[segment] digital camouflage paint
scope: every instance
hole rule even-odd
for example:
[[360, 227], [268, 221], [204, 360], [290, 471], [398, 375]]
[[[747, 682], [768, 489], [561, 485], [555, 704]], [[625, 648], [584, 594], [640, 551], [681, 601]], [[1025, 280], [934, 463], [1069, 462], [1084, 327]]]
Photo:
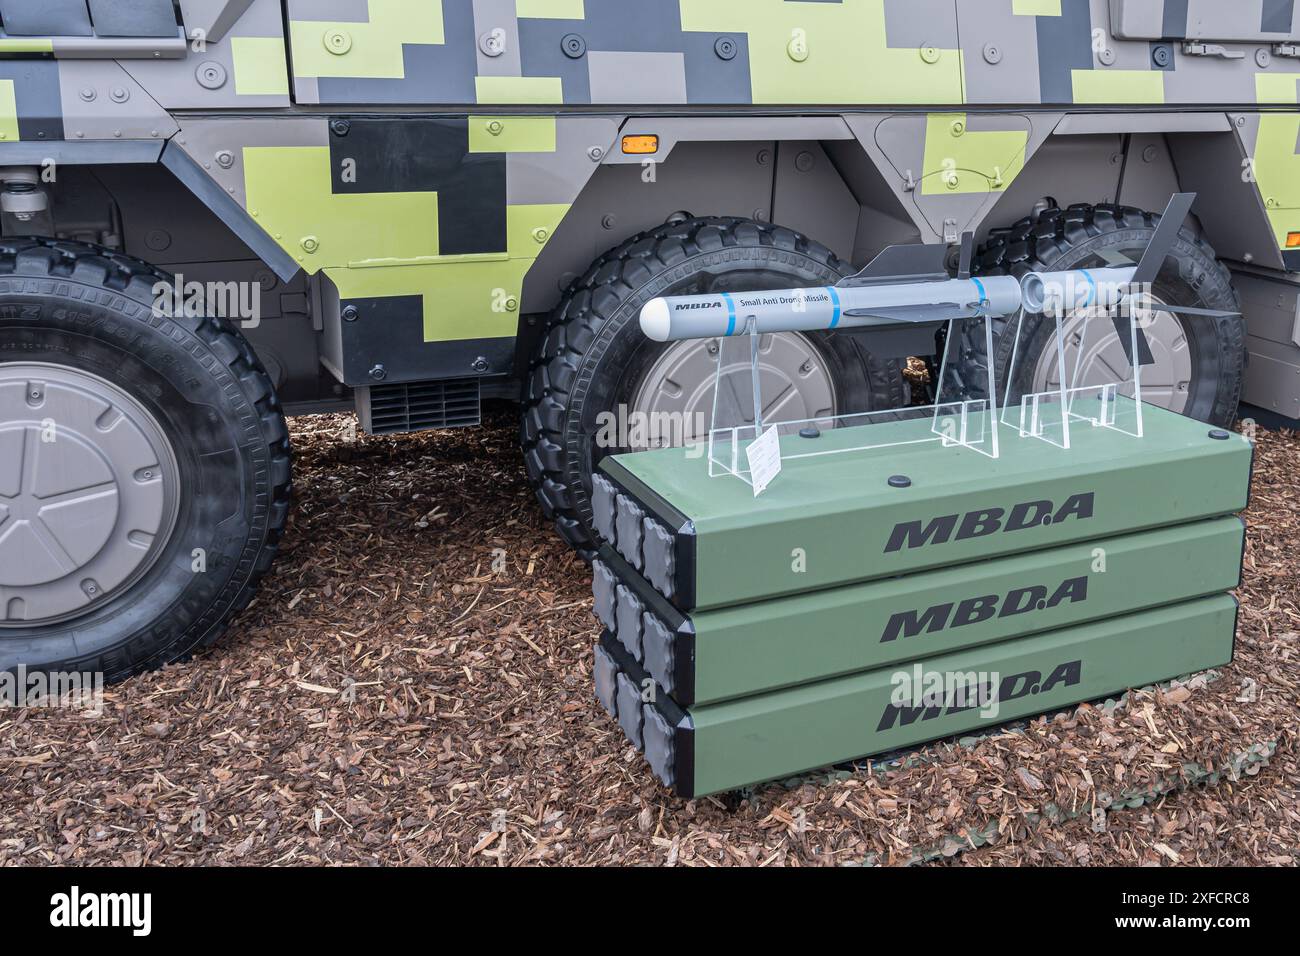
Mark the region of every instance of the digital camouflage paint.
[[[272, 562], [288, 511], [292, 471], [285, 414], [354, 410], [372, 435], [478, 424], [485, 399], [519, 403], [522, 458], [546, 516], [581, 554], [596, 554], [591, 480], [606, 457], [696, 438], [711, 403], [714, 342], [648, 340], [636, 323], [641, 307], [656, 297], [831, 287], [894, 245], [914, 250], [910, 261], [956, 274], [962, 235], [973, 233], [975, 277], [1133, 265], [1174, 192], [1199, 194], [1155, 284], [1143, 386], [1149, 402], [1226, 429], [1242, 401], [1300, 418], [1300, 22], [1289, 0], [546, 0], [0, 0], [0, 669], [102, 672], [111, 680], [182, 658], [218, 638]], [[930, 384], [902, 374], [906, 359], [932, 364], [942, 345], [913, 337], [904, 346], [865, 328], [769, 336], [763, 365], [789, 419], [874, 411], [915, 403]], [[1053, 376], [1043, 326], [998, 321], [991, 353], [969, 356], [1005, 376], [1017, 353], [1016, 393], [1040, 390]], [[1071, 353], [1089, 377], [1124, 359], [1116, 335], [1087, 338], [1072, 324]]]

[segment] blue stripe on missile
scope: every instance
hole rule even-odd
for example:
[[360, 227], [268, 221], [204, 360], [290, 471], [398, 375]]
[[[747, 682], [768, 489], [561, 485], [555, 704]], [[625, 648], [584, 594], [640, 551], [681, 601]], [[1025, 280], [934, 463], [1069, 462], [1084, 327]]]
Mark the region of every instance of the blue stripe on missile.
[[734, 335], [736, 324], [736, 311], [735, 304], [730, 295], [724, 292], [722, 296], [726, 302], [728, 310], [728, 326], [725, 335], [729, 337]]
[[979, 316], [983, 314], [983, 303], [989, 300], [988, 298], [985, 286], [976, 278], [970, 279], [976, 287], [979, 294], [979, 300], [976, 309], [976, 315]]
[[1088, 300], [1082, 304], [1081, 308], [1086, 308], [1091, 305], [1098, 295], [1097, 285], [1094, 279], [1088, 270], [1079, 270], [1087, 280], [1090, 287], [1090, 291]]
[[828, 328], [834, 330], [840, 321], [842, 313], [840, 299], [836, 290], [832, 287], [827, 287], [827, 291], [831, 297], [834, 307], [832, 320]]

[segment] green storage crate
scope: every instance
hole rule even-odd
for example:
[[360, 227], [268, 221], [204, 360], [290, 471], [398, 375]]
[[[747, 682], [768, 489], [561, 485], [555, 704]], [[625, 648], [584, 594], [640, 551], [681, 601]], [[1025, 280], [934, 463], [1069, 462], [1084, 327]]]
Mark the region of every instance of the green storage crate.
[[[732, 701], [683, 709], [664, 693], [611, 635], [604, 635], [596, 652], [595, 680], [598, 697], [646, 757], [657, 776], [678, 794], [688, 798], [729, 790], [1004, 723], [1228, 663], [1232, 656], [1237, 604], [1233, 597], [1221, 595], [1032, 636], [963, 650], [911, 664], [902, 664]], [[932, 700], [898, 700], [898, 676], [908, 674], [922, 691], [936, 676], [950, 688]], [[961, 688], [987, 688], [998, 706], [994, 715], [985, 708], [986, 700], [958, 697]]]
[[[605, 458], [593, 486], [593, 522], [599, 535], [680, 611], [713, 609], [1179, 524], [1239, 512], [1247, 505], [1252, 446], [1246, 439], [1154, 407], [1145, 407], [1146, 437], [1138, 439], [1108, 428], [1074, 427], [1072, 448], [1067, 451], [1040, 440], [1015, 438], [1004, 428], [1001, 458], [994, 460], [969, 449], [932, 443], [787, 461], [781, 474], [759, 499], [739, 478], [709, 478], [709, 461], [680, 448]], [[894, 422], [825, 432], [816, 440], [792, 436], [781, 439], [786, 456], [806, 451], [811, 440], [827, 450], [861, 444], [866, 429], [878, 443], [914, 435], [917, 423]], [[890, 485], [896, 475], [911, 481], [907, 488]]]
[[593, 567], [595, 609], [604, 627], [671, 697], [683, 706], [713, 703], [1143, 610], [1227, 591], [1239, 585], [1245, 529], [1240, 518], [1226, 517], [872, 582], [686, 615], [676, 610], [611, 548], [603, 548]]

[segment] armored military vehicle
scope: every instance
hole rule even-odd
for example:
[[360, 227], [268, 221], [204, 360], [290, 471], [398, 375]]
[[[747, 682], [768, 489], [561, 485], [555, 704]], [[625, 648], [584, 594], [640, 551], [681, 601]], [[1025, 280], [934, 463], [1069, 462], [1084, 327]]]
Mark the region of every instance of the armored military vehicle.
[[[1241, 315], [1153, 313], [1145, 397], [1179, 413], [1226, 426], [1242, 400], [1300, 417], [1300, 21], [1290, 0], [526, 0], [0, 0], [0, 667], [100, 671], [112, 679], [179, 658], [212, 641], [249, 599], [277, 549], [291, 494], [287, 414], [355, 409], [366, 432], [386, 434], [477, 424], [484, 399], [519, 400], [523, 459], [543, 507], [574, 547], [592, 550], [591, 474], [604, 454], [696, 437], [710, 396], [714, 347], [709, 341], [656, 343], [639, 333], [637, 312], [654, 296], [832, 285], [892, 244], [952, 247], [973, 232], [984, 274], [1126, 264], [1148, 243], [1168, 196], [1186, 190], [1200, 197], [1154, 288], [1157, 302]], [[892, 407], [926, 385], [873, 353], [870, 335], [847, 330], [768, 337], [762, 372], [788, 419]], [[1018, 348], [1021, 388], [1052, 383], [1043, 327], [1001, 328], [990, 360], [1003, 369]], [[1127, 361], [1116, 336], [1077, 334], [1069, 342], [1084, 373]]]

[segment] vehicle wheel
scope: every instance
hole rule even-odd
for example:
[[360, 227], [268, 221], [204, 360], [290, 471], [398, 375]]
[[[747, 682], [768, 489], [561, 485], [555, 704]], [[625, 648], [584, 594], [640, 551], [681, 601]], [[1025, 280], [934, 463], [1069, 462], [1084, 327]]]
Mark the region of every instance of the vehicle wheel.
[[[1244, 319], [1237, 315], [1226, 317], [1181, 316], [1158, 310], [1145, 330], [1155, 362], [1142, 370], [1143, 400], [1225, 428], [1235, 420], [1243, 386], [1246, 356]], [[1127, 207], [1075, 205], [1066, 210], [1051, 208], [1006, 230], [994, 230], [979, 259], [981, 274], [1011, 274], [1019, 277], [1031, 271], [1085, 269], [1137, 263], [1153, 235], [1161, 216]], [[1229, 273], [1204, 240], [1185, 227], [1152, 289], [1155, 302], [1235, 312], [1241, 309]], [[1044, 322], [1041, 316], [1028, 316], [1022, 325], [1013, 381], [1006, 378], [1017, 338], [1005, 319], [998, 321], [994, 368], [1015, 402], [1023, 395], [1059, 387], [1059, 373], [1052, 342], [1055, 322]], [[1101, 384], [1128, 375], [1129, 364], [1113, 323], [1090, 321], [1084, 341], [1082, 316], [1069, 316], [1064, 323], [1067, 370], [1081, 360], [1078, 387]]]
[[[655, 343], [643, 336], [638, 323], [642, 305], [656, 296], [810, 287], [834, 284], [850, 270], [830, 250], [788, 229], [743, 219], [703, 218], [668, 224], [633, 238], [600, 258], [568, 291], [554, 312], [530, 368], [521, 434], [527, 470], [545, 511], [568, 542], [587, 554], [592, 546], [590, 491], [591, 473], [604, 455], [701, 439], [709, 427], [718, 342]], [[903, 402], [903, 379], [897, 362], [878, 360], [864, 349], [862, 336], [845, 333], [764, 335], [761, 343], [765, 398], [772, 398], [764, 413], [774, 419], [795, 420], [899, 407]], [[628, 427], [603, 429], [612, 420]], [[603, 432], [619, 441], [596, 441]], [[742, 369], [748, 384], [748, 361]]]
[[25, 239], [0, 241], [0, 670], [100, 673], [107, 682], [175, 661], [214, 641], [251, 599], [258, 581], [272, 561], [286, 519], [290, 489], [290, 454], [286, 425], [270, 381], [242, 335], [224, 320], [156, 311], [155, 283], [172, 281], [142, 262], [80, 243]]

